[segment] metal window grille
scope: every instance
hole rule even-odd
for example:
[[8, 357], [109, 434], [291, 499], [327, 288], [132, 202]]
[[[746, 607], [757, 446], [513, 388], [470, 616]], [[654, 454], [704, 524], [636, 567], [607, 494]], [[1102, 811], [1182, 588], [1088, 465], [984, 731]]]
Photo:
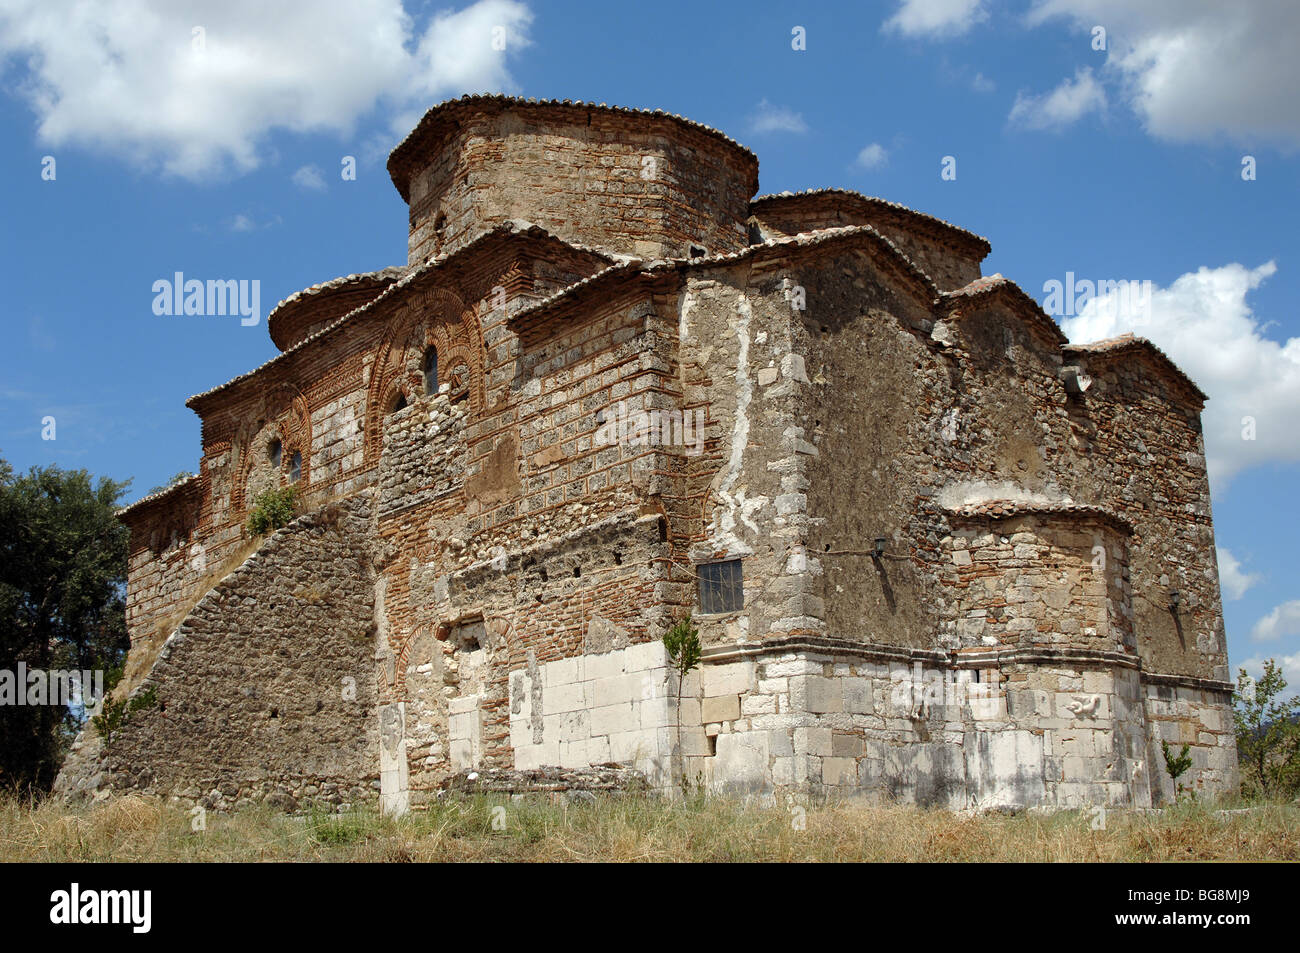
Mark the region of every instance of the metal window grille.
[[707, 614], [737, 611], [743, 607], [743, 586], [741, 560], [737, 559], [720, 562], [703, 564], [698, 567], [700, 602], [701, 612]]

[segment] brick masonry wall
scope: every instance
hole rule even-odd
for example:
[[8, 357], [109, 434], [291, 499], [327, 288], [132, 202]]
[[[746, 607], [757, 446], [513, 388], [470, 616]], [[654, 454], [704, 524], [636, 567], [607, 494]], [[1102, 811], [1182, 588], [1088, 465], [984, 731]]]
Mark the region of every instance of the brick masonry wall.
[[690, 243], [698, 243], [712, 252], [733, 251], [746, 245], [748, 204], [758, 163], [750, 155], [707, 134], [684, 130], [668, 119], [658, 121], [593, 112], [579, 120], [568, 110], [529, 110], [468, 118], [411, 179], [409, 261], [414, 263], [461, 247], [492, 225], [512, 218], [534, 222], [570, 241], [650, 258], [688, 255]]

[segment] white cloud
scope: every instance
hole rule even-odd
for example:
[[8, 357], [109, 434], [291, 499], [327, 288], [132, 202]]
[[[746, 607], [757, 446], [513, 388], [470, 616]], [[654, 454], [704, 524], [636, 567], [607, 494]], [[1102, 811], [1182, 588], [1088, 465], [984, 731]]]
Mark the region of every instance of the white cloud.
[[263, 222], [259, 222], [253, 215], [246, 213], [237, 213], [227, 223], [227, 228], [231, 231], [239, 233], [245, 233], [275, 226], [281, 224], [282, 220], [279, 216], [275, 216]]
[[1258, 641], [1271, 641], [1286, 636], [1300, 635], [1300, 600], [1291, 600], [1274, 607], [1269, 613], [1256, 622], [1251, 631], [1251, 639]]
[[1008, 118], [1011, 123], [1032, 129], [1059, 129], [1071, 124], [1093, 111], [1104, 112], [1107, 104], [1104, 89], [1094, 76], [1090, 68], [1080, 68], [1072, 79], [1066, 79], [1049, 93], [1038, 95], [1018, 93]]
[[1216, 548], [1221, 590], [1226, 600], [1233, 601], [1241, 599], [1248, 590], [1259, 582], [1262, 577], [1258, 574], [1244, 572], [1240, 563], [1226, 547], [1218, 546]]
[[313, 164], [309, 164], [296, 170], [291, 177], [291, 181], [301, 188], [317, 191], [326, 190], [326, 184], [323, 172], [319, 167]]
[[856, 163], [858, 167], [869, 170], [879, 168], [885, 165], [889, 159], [885, 148], [877, 143], [871, 143], [862, 149], [857, 156]]
[[986, 77], [981, 73], [977, 71], [971, 82], [972, 89], [977, 92], [982, 93], [990, 93], [996, 90], [996, 85], [994, 81]]
[[[1300, 690], [1300, 652], [1291, 655], [1277, 656], [1272, 657], [1282, 672], [1283, 676], [1287, 683], [1287, 689], [1282, 692], [1282, 698], [1290, 698]], [[1241, 663], [1238, 667], [1245, 669], [1248, 675], [1257, 680], [1262, 677], [1265, 657], [1257, 655]]]
[[757, 134], [780, 132], [802, 134], [808, 131], [807, 125], [800, 114], [788, 108], [772, 105], [764, 98], [759, 104], [750, 122], [750, 131]]
[[1300, 59], [1295, 52], [1296, 37], [1300, 35], [1300, 4], [1275, 0], [1237, 0], [1231, 3], [1190, 2], [1186, 0], [1146, 0], [1139, 4], [1126, 0], [1037, 0], [1028, 20], [1035, 25], [1060, 16], [1084, 32], [1099, 24], [1107, 29], [1107, 67], [1124, 86], [1127, 99], [1153, 136], [1176, 141], [1213, 140], [1225, 134], [1237, 141], [1249, 143], [1259, 139], [1300, 144], [1300, 110], [1295, 107], [1294, 90], [1300, 87]]
[[883, 24], [886, 31], [896, 31], [908, 36], [947, 37], [960, 35], [967, 32], [976, 24], [988, 18], [983, 0], [901, 0], [898, 11]]
[[[1210, 477], [1217, 490], [1243, 469], [1264, 464], [1300, 462], [1300, 427], [1296, 426], [1296, 408], [1300, 407], [1300, 337], [1279, 342], [1264, 336], [1265, 323], [1253, 314], [1246, 295], [1277, 271], [1272, 261], [1251, 270], [1238, 263], [1183, 274], [1167, 288], [1153, 287], [1149, 304], [1141, 306], [1142, 295], [1127, 295], [1119, 291], [1090, 300], [1078, 316], [1062, 319], [1062, 329], [1073, 342], [1083, 343], [1130, 332], [1146, 337], [1167, 353], [1210, 397], [1202, 414]], [[1247, 423], [1253, 421], [1254, 439], [1248, 439]]]
[[[4, 0], [0, 8], [0, 58], [26, 66], [18, 87], [37, 115], [37, 139], [46, 148], [83, 147], [105, 151], [191, 180], [257, 167], [264, 139], [271, 130], [349, 134], [358, 120], [382, 103], [400, 113], [403, 124], [435, 99], [462, 93], [513, 88], [505, 57], [525, 46], [532, 13], [518, 0], [482, 0], [459, 12], [438, 14], [420, 36], [400, 0], [285, 0], [271, 5], [259, 0], [184, 0], [162, 4], [133, 0], [96, 4], [53, 3], [48, 0]], [[504, 51], [493, 48], [492, 28], [500, 26], [507, 43]]]

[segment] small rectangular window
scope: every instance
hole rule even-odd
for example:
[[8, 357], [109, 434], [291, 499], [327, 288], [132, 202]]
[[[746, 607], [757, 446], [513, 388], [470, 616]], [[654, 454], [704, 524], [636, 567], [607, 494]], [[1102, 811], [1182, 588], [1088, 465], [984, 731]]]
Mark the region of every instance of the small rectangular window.
[[720, 562], [703, 564], [698, 567], [700, 603], [701, 612], [705, 614], [739, 611], [743, 606], [743, 583], [740, 559]]

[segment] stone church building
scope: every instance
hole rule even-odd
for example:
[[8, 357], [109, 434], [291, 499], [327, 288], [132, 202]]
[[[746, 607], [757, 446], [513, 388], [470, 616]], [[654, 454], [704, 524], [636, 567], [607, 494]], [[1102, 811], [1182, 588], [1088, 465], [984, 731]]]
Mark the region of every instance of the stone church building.
[[[87, 730], [58, 783], [69, 794], [142, 791], [218, 806], [376, 801], [396, 813], [430, 800], [458, 771], [630, 765], [664, 789], [687, 777], [728, 793], [868, 797], [951, 807], [1153, 805], [1174, 795], [1159, 742], [1191, 746], [1185, 784], [1209, 793], [1236, 785], [1229, 679], [1200, 415], [1206, 396], [1156, 346], [1133, 336], [1077, 347], [1017, 284], [980, 273], [990, 243], [963, 229], [892, 203], [837, 188], [759, 196], [756, 155], [719, 132], [672, 114], [574, 102], [471, 95], [433, 107], [387, 162], [393, 183], [410, 208], [407, 264], [326, 281], [283, 300], [267, 318], [277, 357], [186, 402], [202, 420], [198, 474], [121, 511], [131, 531], [127, 616], [133, 645], [119, 696], [138, 702], [108, 741]], [[245, 527], [256, 496], [294, 483], [302, 515], [259, 541]], [[688, 613], [704, 644], [701, 665], [678, 683], [660, 638]]]

